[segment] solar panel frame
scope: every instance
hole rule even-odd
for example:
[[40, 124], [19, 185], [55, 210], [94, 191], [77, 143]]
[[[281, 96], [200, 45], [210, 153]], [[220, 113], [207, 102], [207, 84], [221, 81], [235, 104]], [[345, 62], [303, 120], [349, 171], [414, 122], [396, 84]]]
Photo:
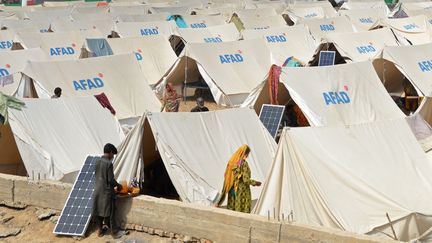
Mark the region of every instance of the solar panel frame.
[[[275, 139], [277, 135], [277, 132], [279, 129], [285, 109], [285, 106], [279, 105], [277, 105], [263, 104], [259, 115], [260, 120], [263, 124], [264, 126]], [[278, 119], [277, 120], [273, 120], [274, 123], [269, 125], [271, 125], [274, 127], [269, 127], [268, 120], [266, 120], [267, 116], [265, 116], [266, 112], [270, 112], [270, 115], [275, 114], [279, 115]], [[278, 108], [276, 109], [277, 111], [276, 112], [272, 112], [272, 107], [274, 111], [275, 109], [273, 108]]]
[[319, 56], [318, 66], [333, 66], [335, 62], [336, 52], [334, 51], [320, 51]]
[[[100, 158], [95, 156], [88, 156], [85, 161], [79, 173], [69, 194], [65, 204], [58, 220], [54, 228], [53, 233], [60, 235], [79, 236], [83, 236], [87, 230], [90, 221], [92, 216], [93, 206], [93, 197], [95, 178], [95, 164], [96, 160]], [[80, 221], [70, 225], [66, 233], [63, 229], [68, 221], [70, 208], [73, 208], [75, 204], [73, 203], [77, 200], [76, 196], [80, 193], [76, 191], [81, 189], [84, 183], [87, 183], [86, 192], [84, 192], [87, 200], [83, 198], [79, 203], [86, 202], [84, 209], [86, 214], [80, 214], [81, 218]], [[94, 168], [89, 179], [88, 177], [88, 170]], [[74, 223], [77, 219], [77, 214], [76, 213], [73, 218], [72, 218]], [[76, 227], [75, 232], [70, 232], [71, 227]], [[91, 183], [92, 184], [92, 188], [91, 192], [87, 192]], [[81, 206], [81, 203], [78, 207], [78, 211]], [[74, 198], [74, 201], [70, 201]], [[81, 228], [78, 232], [77, 230]]]

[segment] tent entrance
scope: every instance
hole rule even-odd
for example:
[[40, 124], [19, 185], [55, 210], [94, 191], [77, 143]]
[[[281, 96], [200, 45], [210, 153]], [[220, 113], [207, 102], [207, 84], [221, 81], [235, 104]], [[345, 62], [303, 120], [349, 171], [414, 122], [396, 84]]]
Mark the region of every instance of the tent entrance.
[[26, 170], [21, 157], [12, 132], [10, 125], [0, 125], [0, 173], [10, 174], [13, 175], [26, 176], [27, 174]]

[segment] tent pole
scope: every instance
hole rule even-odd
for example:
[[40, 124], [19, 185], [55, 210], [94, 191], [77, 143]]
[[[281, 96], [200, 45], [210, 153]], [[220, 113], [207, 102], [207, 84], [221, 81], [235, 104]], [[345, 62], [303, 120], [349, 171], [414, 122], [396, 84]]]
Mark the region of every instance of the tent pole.
[[185, 104], [186, 104], [187, 86], [186, 88], [187, 79], [188, 75], [187, 77], [188, 69], [188, 58], [187, 51], [187, 47], [185, 44], [185, 63], [186, 61], [185, 66], [185, 77], [183, 91], [183, 99]]
[[388, 220], [394, 237], [394, 240], [398, 240], [398, 239], [395, 232], [393, 225], [393, 223], [390, 218], [388, 213], [386, 211], [386, 216]]

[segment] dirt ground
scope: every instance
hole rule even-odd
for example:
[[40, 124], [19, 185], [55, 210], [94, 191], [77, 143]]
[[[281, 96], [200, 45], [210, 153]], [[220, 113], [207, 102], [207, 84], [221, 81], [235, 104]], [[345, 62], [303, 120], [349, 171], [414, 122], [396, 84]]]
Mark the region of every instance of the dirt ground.
[[[89, 228], [87, 238], [75, 238], [67, 236], [57, 236], [52, 233], [56, 223], [49, 219], [39, 221], [36, 213], [38, 209], [34, 207], [28, 207], [22, 210], [18, 210], [5, 207], [0, 207], [0, 232], [3, 232], [8, 229], [17, 228], [21, 229], [21, 232], [16, 236], [12, 236], [5, 238], [0, 238], [0, 242], [30, 242], [34, 243], [51, 242], [113, 242], [144, 243], [149, 242], [162, 243], [175, 242], [171, 239], [134, 231], [130, 231], [129, 235], [124, 236], [119, 239], [114, 239], [109, 235], [102, 237], [98, 237], [94, 227]], [[1, 222], [5, 219], [10, 217], [13, 216], [13, 218], [6, 222]], [[56, 214], [59, 215], [60, 211]]]

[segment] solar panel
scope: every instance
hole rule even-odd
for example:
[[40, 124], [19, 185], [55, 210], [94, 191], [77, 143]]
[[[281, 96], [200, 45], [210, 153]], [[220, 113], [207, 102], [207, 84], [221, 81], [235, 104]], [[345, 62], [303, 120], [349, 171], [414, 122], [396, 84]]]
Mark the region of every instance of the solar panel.
[[284, 114], [285, 106], [264, 104], [261, 109], [259, 117], [264, 126], [265, 126], [271, 135], [275, 138], [280, 125], [283, 114]]
[[93, 205], [93, 195], [95, 180], [95, 162], [99, 157], [88, 156], [83, 166], [80, 171], [71, 191], [57, 223], [54, 229], [53, 233], [62, 235], [83, 236], [85, 233], [91, 218]]
[[318, 66], [330, 66], [334, 65], [335, 61], [335, 55], [336, 55], [335, 51], [320, 51], [319, 57], [319, 61]]

